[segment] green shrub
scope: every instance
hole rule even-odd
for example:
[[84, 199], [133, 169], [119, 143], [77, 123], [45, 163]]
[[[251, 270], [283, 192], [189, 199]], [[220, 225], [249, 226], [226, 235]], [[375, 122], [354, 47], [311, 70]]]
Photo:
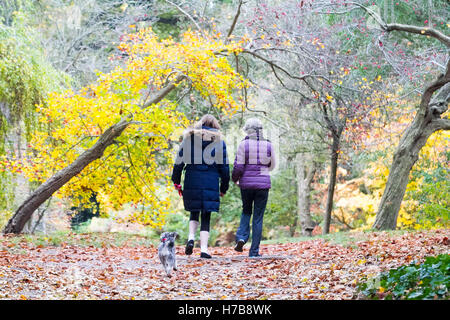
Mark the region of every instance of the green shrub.
[[368, 299], [403, 299], [407, 300], [440, 299], [449, 299], [450, 275], [450, 254], [443, 254], [436, 257], [427, 257], [424, 263], [420, 264], [413, 263], [409, 265], [400, 267], [380, 274], [377, 278], [370, 280], [365, 278], [358, 286], [358, 290], [362, 295]]
[[[446, 165], [438, 162], [433, 170], [414, 170], [412, 173], [412, 181], [419, 181], [419, 187], [408, 190], [404, 199], [411, 199], [417, 201], [418, 205], [414, 212], [414, 216], [417, 226], [424, 229], [437, 228], [450, 228], [450, 200], [448, 196], [450, 189], [450, 171]], [[450, 159], [450, 152], [445, 152], [445, 158], [446, 164]], [[422, 161], [427, 165], [426, 168], [431, 166], [429, 158]]]

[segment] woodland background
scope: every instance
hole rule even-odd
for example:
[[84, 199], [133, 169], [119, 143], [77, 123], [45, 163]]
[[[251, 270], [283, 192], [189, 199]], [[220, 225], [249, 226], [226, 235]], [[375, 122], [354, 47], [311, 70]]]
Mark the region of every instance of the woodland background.
[[[249, 0], [76, 0], [0, 0], [0, 229], [0, 299], [316, 299], [448, 299], [450, 287], [449, 242], [450, 157], [449, 140], [450, 65], [449, 2], [444, 0], [293, 0], [279, 1]], [[231, 162], [244, 133], [241, 128], [248, 117], [258, 117], [264, 122], [264, 134], [273, 142], [278, 158], [264, 220], [262, 259], [249, 259], [231, 249], [241, 213], [240, 191], [234, 183], [222, 199], [220, 213], [212, 215], [210, 244], [212, 261], [183, 256], [189, 218], [169, 178], [174, 158], [184, 130], [207, 112], [220, 119]], [[172, 279], [166, 278], [157, 260], [156, 249], [161, 231], [178, 231], [177, 250], [180, 268]]]
[[[251, 54], [235, 56], [229, 63], [252, 84], [244, 92], [244, 107], [229, 117], [193, 91], [179, 92], [171, 99], [178, 99], [177, 109], [191, 122], [210, 111], [220, 118], [230, 151], [230, 160], [234, 159], [234, 148], [244, 135], [240, 129], [247, 116], [259, 116], [264, 122], [268, 137], [276, 144], [280, 159], [279, 166], [272, 176], [273, 184], [265, 217], [264, 238], [270, 239], [323, 233], [325, 211], [332, 211], [329, 232], [371, 229], [386, 184], [394, 152], [405, 129], [412, 121], [424, 87], [444, 70], [449, 51], [435, 39], [401, 32], [380, 33], [373, 18], [363, 9], [337, 1], [190, 1], [186, 2], [154, 1], [49, 1], [3, 0], [0, 7], [1, 25], [0, 135], [2, 162], [0, 199], [1, 223], [3, 227], [22, 201], [37, 186], [37, 182], [28, 183], [20, 163], [34, 147], [30, 143], [35, 129], [42, 125], [36, 104], [46, 104], [47, 94], [68, 89], [75, 91], [94, 82], [99, 71], [106, 73], [113, 69], [122, 51], [117, 46], [124, 37], [150, 26], [160, 39], [171, 37], [176, 40], [185, 30], [198, 28], [225, 35], [233, 24], [233, 36], [248, 38], [251, 43]], [[397, 229], [448, 228], [449, 198], [449, 136], [447, 131], [437, 131], [428, 139], [411, 171], [407, 188], [398, 216]], [[97, 201], [103, 191], [90, 189], [79, 202], [75, 194], [65, 194], [62, 199], [51, 198], [35, 212], [27, 227], [27, 231], [67, 229], [70, 210], [72, 208], [72, 227], [87, 228], [91, 214], [114, 218], [120, 208], [125, 210], [119, 216], [130, 223], [139, 221], [148, 225], [153, 216], [141, 219], [135, 217], [138, 210], [127, 204], [134, 199], [123, 198], [124, 207], [108, 208]], [[434, 28], [445, 33], [448, 29], [448, 1], [388, 1], [360, 2], [376, 12], [386, 21]], [[239, 189], [234, 184], [223, 200], [220, 214], [213, 215], [212, 237], [218, 242], [229, 242], [241, 214]], [[170, 199], [162, 219], [156, 229], [167, 228], [186, 236], [187, 217], [176, 194], [161, 179], [152, 186]], [[299, 78], [308, 74], [332, 85], [325, 89], [323, 83], [313, 88]], [[319, 95], [329, 102], [330, 122], [325, 109], [315, 105], [314, 95]], [[164, 176], [170, 169], [170, 161], [162, 159], [155, 171]], [[171, 154], [175, 152], [180, 131], [165, 149]], [[338, 156], [335, 181], [330, 181], [334, 153]], [[332, 183], [336, 184], [331, 205], [327, 205], [327, 191]], [[98, 228], [110, 228], [113, 222], [97, 220]], [[333, 128], [341, 126], [337, 146]], [[47, 167], [62, 154], [47, 158]], [[148, 228], [147, 232], [154, 233], [155, 228]]]

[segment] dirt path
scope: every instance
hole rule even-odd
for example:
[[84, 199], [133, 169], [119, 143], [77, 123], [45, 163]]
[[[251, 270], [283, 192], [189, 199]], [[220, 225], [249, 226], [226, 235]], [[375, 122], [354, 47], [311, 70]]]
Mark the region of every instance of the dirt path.
[[335, 245], [321, 239], [289, 244], [261, 246], [262, 258], [250, 258], [227, 247], [211, 248], [212, 260], [199, 259], [199, 249], [195, 248], [194, 255], [186, 257], [182, 245], [177, 246], [177, 253], [179, 269], [172, 278], [167, 278], [161, 267], [154, 247], [83, 247], [77, 246], [41, 247], [25, 242], [12, 246], [7, 238], [0, 238], [0, 298], [7, 299], [350, 299], [355, 298], [356, 281], [363, 275], [374, 275], [381, 271], [420, 260], [427, 256], [450, 252], [448, 242], [450, 229], [392, 236], [384, 233], [373, 233], [367, 236], [365, 241], [356, 242], [349, 246]]

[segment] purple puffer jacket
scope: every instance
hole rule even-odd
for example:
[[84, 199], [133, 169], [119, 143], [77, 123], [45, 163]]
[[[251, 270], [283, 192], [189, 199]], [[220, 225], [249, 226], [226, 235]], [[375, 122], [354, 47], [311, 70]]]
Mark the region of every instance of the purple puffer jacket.
[[268, 189], [271, 187], [270, 172], [275, 166], [275, 156], [270, 141], [261, 138], [255, 133], [248, 136], [240, 143], [237, 151], [232, 174], [232, 178], [233, 182], [238, 183], [241, 189]]

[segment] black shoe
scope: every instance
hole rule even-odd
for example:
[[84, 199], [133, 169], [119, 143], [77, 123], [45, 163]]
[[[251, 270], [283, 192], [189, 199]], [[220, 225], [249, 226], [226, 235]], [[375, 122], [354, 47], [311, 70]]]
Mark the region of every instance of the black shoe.
[[202, 258], [211, 259], [212, 258], [211, 255], [207, 254], [209, 253], [202, 252], [201, 253], [200, 257]]
[[186, 245], [185, 250], [185, 254], [187, 255], [191, 255], [193, 252], [194, 244], [194, 240], [189, 240]]
[[236, 244], [234, 250], [238, 252], [243, 252], [243, 247], [245, 243], [243, 240], [239, 240]]

